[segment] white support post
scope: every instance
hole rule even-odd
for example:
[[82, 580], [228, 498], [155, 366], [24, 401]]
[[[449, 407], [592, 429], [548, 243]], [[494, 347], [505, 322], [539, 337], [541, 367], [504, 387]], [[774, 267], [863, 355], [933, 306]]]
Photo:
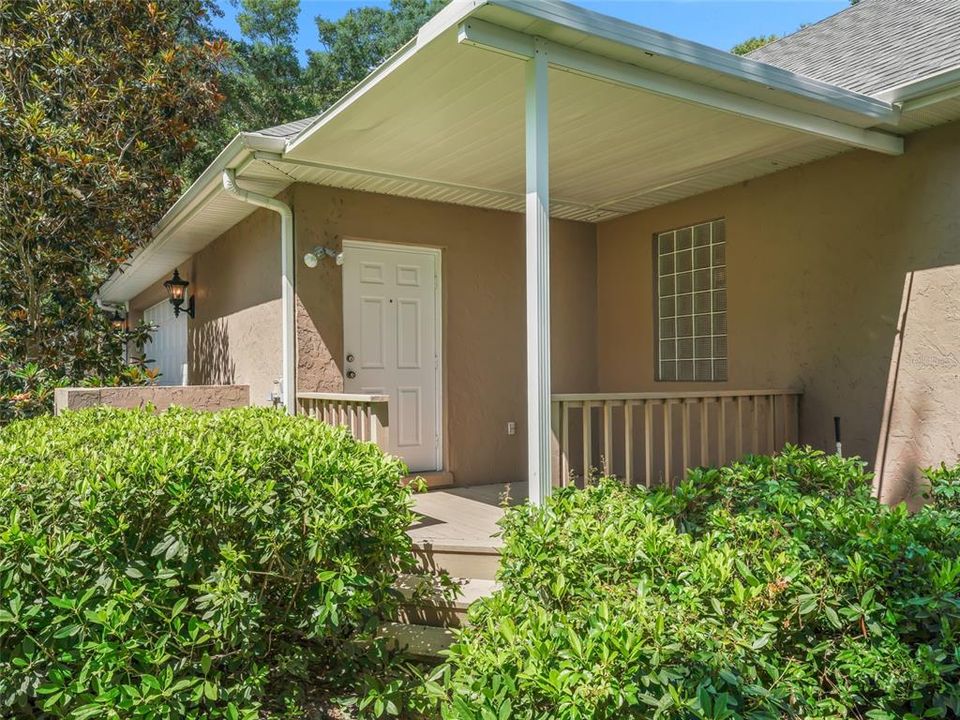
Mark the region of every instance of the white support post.
[[537, 38], [533, 57], [527, 61], [526, 74], [525, 142], [526, 158], [526, 270], [528, 467], [529, 501], [535, 504], [543, 504], [551, 491], [551, 369], [550, 346], [550, 279], [548, 101], [548, 60], [544, 43]]

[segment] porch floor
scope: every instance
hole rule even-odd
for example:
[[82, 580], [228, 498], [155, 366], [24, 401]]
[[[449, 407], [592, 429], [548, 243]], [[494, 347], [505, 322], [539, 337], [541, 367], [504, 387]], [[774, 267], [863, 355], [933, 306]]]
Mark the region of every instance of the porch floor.
[[526, 487], [524, 483], [506, 483], [457, 488], [438, 489], [416, 496], [414, 510], [421, 518], [409, 528], [408, 533], [415, 543], [439, 546], [476, 547], [499, 547], [501, 539], [493, 536], [499, 531], [497, 523], [505, 512], [504, 502], [513, 506], [526, 500]]

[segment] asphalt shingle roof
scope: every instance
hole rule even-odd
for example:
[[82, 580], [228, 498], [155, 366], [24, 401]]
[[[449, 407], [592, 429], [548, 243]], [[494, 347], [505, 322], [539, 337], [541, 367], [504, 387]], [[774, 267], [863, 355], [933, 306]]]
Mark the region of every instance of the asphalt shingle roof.
[[862, 0], [857, 4], [753, 52], [748, 57], [864, 94], [873, 94], [960, 65], [960, 0]]
[[262, 129], [253, 131], [256, 134], [271, 137], [275, 137], [292, 138], [314, 121], [319, 115], [306, 118]]

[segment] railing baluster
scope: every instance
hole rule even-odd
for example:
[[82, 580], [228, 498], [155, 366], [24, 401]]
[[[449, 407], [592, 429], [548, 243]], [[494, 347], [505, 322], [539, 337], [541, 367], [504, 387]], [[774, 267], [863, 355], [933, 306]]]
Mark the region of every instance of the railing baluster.
[[682, 466], [680, 474], [681, 481], [686, 475], [687, 471], [690, 466], [690, 403], [686, 400], [681, 400], [682, 422]]
[[743, 403], [744, 399], [741, 395], [736, 398], [737, 412], [736, 439], [736, 459], [740, 459], [743, 454]]
[[590, 402], [586, 401], [583, 404], [582, 415], [583, 421], [582, 428], [583, 450], [583, 478], [585, 483], [589, 480], [592, 469], [592, 408]]
[[673, 480], [671, 472], [671, 466], [673, 446], [672, 431], [672, 404], [669, 400], [665, 400], [663, 404], [664, 440], [663, 484], [669, 487], [673, 485]]
[[707, 398], [699, 398], [700, 410], [700, 442], [701, 466], [709, 466], [709, 406]]
[[629, 400], [624, 402], [624, 479], [627, 485], [633, 484], [633, 405]]
[[603, 403], [602, 409], [603, 415], [602, 429], [603, 433], [603, 443], [604, 455], [602, 459], [603, 470], [604, 476], [611, 476], [613, 466], [612, 462], [613, 446], [612, 417], [612, 402], [608, 400]]
[[644, 440], [645, 462], [645, 470], [644, 485], [651, 488], [652, 468], [653, 421], [653, 409], [651, 401], [644, 401], [643, 405], [644, 411]]
[[759, 443], [759, 396], [753, 395], [755, 396], [751, 396], [752, 408], [752, 453], [757, 455], [761, 451]]
[[776, 434], [776, 402], [777, 396], [773, 395], [767, 395], [766, 400], [768, 414], [767, 423], [767, 431], [768, 451], [771, 455], [777, 451]]
[[719, 417], [718, 428], [718, 465], [724, 465], [726, 461], [726, 404], [723, 397], [718, 397], [718, 404]]
[[561, 486], [566, 486], [570, 481], [570, 475], [571, 471], [569, 454], [570, 450], [570, 431], [569, 408], [566, 402], [561, 401], [560, 405], [561, 411], [561, 438]]

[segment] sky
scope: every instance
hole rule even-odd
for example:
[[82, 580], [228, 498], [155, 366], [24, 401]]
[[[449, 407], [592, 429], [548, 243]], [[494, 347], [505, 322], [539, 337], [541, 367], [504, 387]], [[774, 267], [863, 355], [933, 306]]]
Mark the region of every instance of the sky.
[[[816, 22], [847, 7], [849, 0], [573, 0], [577, 5], [725, 50], [751, 36], [790, 33], [803, 24]], [[340, 17], [351, 8], [366, 5], [388, 6], [389, 0], [350, 1], [346, 0], [301, 0], [298, 49], [304, 59], [308, 49], [317, 49], [318, 44], [314, 21], [318, 14], [332, 20]], [[225, 14], [215, 24], [232, 36], [240, 35], [235, 21], [236, 9], [230, 0], [218, 0]]]

